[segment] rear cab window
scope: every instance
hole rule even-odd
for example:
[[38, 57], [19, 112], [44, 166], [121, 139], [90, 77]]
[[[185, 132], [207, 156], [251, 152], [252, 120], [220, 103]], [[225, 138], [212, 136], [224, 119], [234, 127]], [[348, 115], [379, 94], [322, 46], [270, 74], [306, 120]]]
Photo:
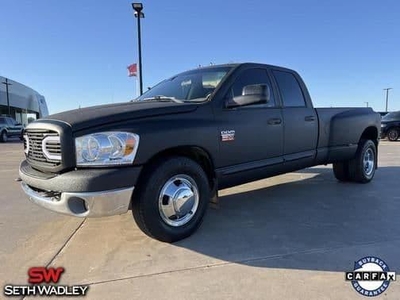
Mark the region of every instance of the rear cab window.
[[284, 107], [307, 107], [306, 103], [305, 98], [299, 83], [295, 76], [291, 73], [283, 71], [273, 70], [272, 72], [274, 76], [277, 83], [283, 104]]

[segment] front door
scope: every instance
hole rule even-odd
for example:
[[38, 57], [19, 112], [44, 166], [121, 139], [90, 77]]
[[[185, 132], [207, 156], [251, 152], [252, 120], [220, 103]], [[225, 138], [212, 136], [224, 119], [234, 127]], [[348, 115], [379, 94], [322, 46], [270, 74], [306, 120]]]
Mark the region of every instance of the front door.
[[10, 135], [15, 135], [13, 136], [20, 134], [21, 130], [21, 126], [20, 125], [16, 125], [16, 122], [11, 118], [6, 118], [8, 125], [8, 131]]
[[271, 82], [266, 69], [258, 68], [253, 68], [244, 70], [238, 74], [225, 97], [225, 102], [234, 101], [235, 97], [242, 95], [246, 86], [261, 84], [266, 85], [270, 91], [270, 98], [268, 102], [251, 104], [245, 106], [225, 107], [219, 112], [216, 115], [220, 137], [220, 156], [217, 164], [222, 167], [228, 168], [227, 173], [244, 171], [256, 168], [262, 168], [274, 164], [278, 164], [282, 162], [283, 146], [283, 120], [281, 109], [277, 104], [271, 86]]

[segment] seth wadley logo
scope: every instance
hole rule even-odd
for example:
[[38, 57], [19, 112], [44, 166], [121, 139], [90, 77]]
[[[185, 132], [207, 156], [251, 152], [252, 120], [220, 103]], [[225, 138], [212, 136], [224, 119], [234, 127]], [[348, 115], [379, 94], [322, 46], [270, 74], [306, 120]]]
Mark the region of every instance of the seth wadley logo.
[[377, 257], [372, 256], [368, 256], [358, 260], [354, 264], [354, 271], [345, 273], [345, 280], [350, 281], [353, 287], [359, 294], [370, 297], [378, 296], [384, 292], [389, 286], [390, 282], [396, 280], [396, 276], [395, 272], [390, 272], [388, 265], [381, 259]]
[[55, 268], [37, 267], [33, 267], [28, 270], [28, 281], [29, 285], [14, 285], [10, 284], [4, 286], [4, 295], [9, 297], [18, 296], [38, 296], [36, 295], [45, 296], [85, 296], [89, 288], [87, 285], [74, 285], [70, 286], [66, 285], [57, 285], [61, 277], [62, 273], [64, 273], [65, 269], [61, 267]]

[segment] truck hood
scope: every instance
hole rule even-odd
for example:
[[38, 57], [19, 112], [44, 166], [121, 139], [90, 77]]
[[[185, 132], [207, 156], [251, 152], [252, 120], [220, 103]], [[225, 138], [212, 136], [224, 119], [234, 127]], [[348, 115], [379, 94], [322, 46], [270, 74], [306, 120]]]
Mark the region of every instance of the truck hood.
[[143, 102], [131, 102], [116, 104], [103, 105], [85, 108], [77, 109], [51, 115], [40, 120], [52, 120], [61, 121], [69, 124], [74, 132], [92, 127], [125, 121], [128, 120], [151, 117], [161, 115], [183, 113], [197, 110], [198, 104], [153, 101], [145, 101]]

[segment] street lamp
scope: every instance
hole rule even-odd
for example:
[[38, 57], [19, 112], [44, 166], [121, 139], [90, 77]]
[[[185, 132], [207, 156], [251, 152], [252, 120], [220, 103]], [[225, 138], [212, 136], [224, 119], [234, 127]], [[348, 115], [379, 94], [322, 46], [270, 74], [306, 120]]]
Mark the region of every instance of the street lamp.
[[393, 89], [391, 88], [384, 88], [386, 89], [382, 89], [386, 91], [386, 112], [388, 112], [388, 102], [389, 90]]
[[140, 95], [144, 94], [143, 93], [142, 71], [142, 66], [141, 47], [141, 34], [140, 19], [145, 17], [143, 11], [142, 13], [143, 8], [143, 4], [141, 3], [132, 3], [132, 7], [135, 12], [135, 14], [134, 14], [137, 19], [138, 40], [138, 49], [139, 63], [138, 61], [139, 69], [139, 87]]
[[9, 98], [9, 85], [13, 85], [12, 84], [8, 82], [8, 78], [6, 78], [4, 79], [6, 80], [1, 83], [6, 85], [6, 96], [7, 100], [8, 112], [8, 116], [11, 116], [11, 112]]

